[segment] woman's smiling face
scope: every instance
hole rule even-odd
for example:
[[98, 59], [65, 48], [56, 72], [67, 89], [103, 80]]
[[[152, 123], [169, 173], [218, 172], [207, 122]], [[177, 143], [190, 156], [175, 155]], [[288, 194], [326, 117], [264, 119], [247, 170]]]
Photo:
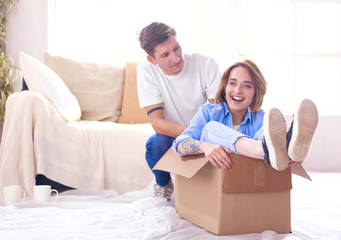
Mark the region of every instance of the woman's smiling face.
[[241, 66], [233, 68], [231, 72], [225, 89], [227, 105], [232, 115], [236, 114], [244, 116], [248, 108], [251, 104], [253, 100], [255, 93], [255, 83], [247, 69]]

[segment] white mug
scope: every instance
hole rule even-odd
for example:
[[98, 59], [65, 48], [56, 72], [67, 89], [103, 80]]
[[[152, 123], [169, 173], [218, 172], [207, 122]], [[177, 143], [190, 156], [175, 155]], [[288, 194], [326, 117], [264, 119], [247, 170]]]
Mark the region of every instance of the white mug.
[[24, 201], [24, 200], [26, 196], [26, 192], [18, 185], [13, 185], [11, 186], [5, 186], [3, 187], [4, 203], [5, 206], [11, 205]]
[[[39, 203], [54, 202], [57, 200], [59, 195], [57, 190], [53, 189], [52, 190], [50, 185], [37, 185], [35, 186], [34, 187], [34, 201]], [[51, 193], [54, 192], [56, 193], [55, 197], [51, 202]]]

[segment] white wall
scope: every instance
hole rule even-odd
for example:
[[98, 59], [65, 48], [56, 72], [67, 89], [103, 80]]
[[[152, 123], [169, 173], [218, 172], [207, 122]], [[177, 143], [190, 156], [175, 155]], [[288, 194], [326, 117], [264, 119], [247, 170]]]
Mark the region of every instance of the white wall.
[[[12, 11], [12, 12], [7, 15], [6, 20], [7, 31], [6, 40], [6, 53], [13, 59], [16, 66], [19, 66], [19, 53], [22, 51], [33, 56], [39, 60], [43, 61], [43, 54], [47, 47], [47, 23], [48, 25], [47, 16], [47, 0], [20, 0], [15, 2], [15, 6]], [[19, 91], [21, 89], [22, 83], [20, 79], [18, 79], [16, 84], [15, 91]]]

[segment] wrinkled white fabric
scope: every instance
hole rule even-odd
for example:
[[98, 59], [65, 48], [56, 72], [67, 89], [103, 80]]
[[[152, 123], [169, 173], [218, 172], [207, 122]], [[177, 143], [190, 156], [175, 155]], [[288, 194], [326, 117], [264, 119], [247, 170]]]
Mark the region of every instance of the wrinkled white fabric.
[[0, 239], [19, 240], [72, 239], [91, 240], [95, 239], [108, 240], [116, 239], [157, 240], [276, 240], [341, 240], [341, 190], [335, 190], [334, 183], [341, 183], [341, 173], [309, 173], [313, 180], [312, 182], [294, 175], [293, 179], [292, 202], [292, 234], [278, 234], [272, 231], [232, 236], [217, 236], [202, 229], [181, 218], [176, 212], [174, 205], [174, 193], [172, 201], [168, 202], [160, 198], [153, 198], [152, 183], [146, 189], [139, 191], [133, 191], [120, 195], [111, 190], [82, 191], [74, 190], [61, 193], [57, 201], [53, 203], [39, 204], [34, 202], [31, 197], [23, 202], [11, 207], [3, 207], [0, 200]]
[[111, 122], [86, 121], [68, 122], [63, 119], [51, 103], [40, 92], [24, 91], [9, 96], [6, 105], [6, 113], [0, 148], [0, 200], [2, 196], [2, 187], [8, 185], [21, 185], [30, 197], [32, 195], [36, 174], [42, 174], [53, 180], [68, 186], [79, 189], [113, 189], [120, 193], [145, 188], [152, 181], [153, 175], [145, 162], [145, 143], [150, 135], [154, 132], [150, 124], [119, 124]]

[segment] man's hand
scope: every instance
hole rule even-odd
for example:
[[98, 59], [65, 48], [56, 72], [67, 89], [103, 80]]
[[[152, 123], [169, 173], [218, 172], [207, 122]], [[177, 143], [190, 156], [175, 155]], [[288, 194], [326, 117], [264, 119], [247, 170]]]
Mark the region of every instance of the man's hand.
[[203, 142], [200, 147], [204, 153], [207, 158], [211, 163], [214, 167], [227, 169], [231, 168], [232, 163], [230, 159], [228, 154], [232, 154], [234, 152], [220, 145], [206, 142]]

